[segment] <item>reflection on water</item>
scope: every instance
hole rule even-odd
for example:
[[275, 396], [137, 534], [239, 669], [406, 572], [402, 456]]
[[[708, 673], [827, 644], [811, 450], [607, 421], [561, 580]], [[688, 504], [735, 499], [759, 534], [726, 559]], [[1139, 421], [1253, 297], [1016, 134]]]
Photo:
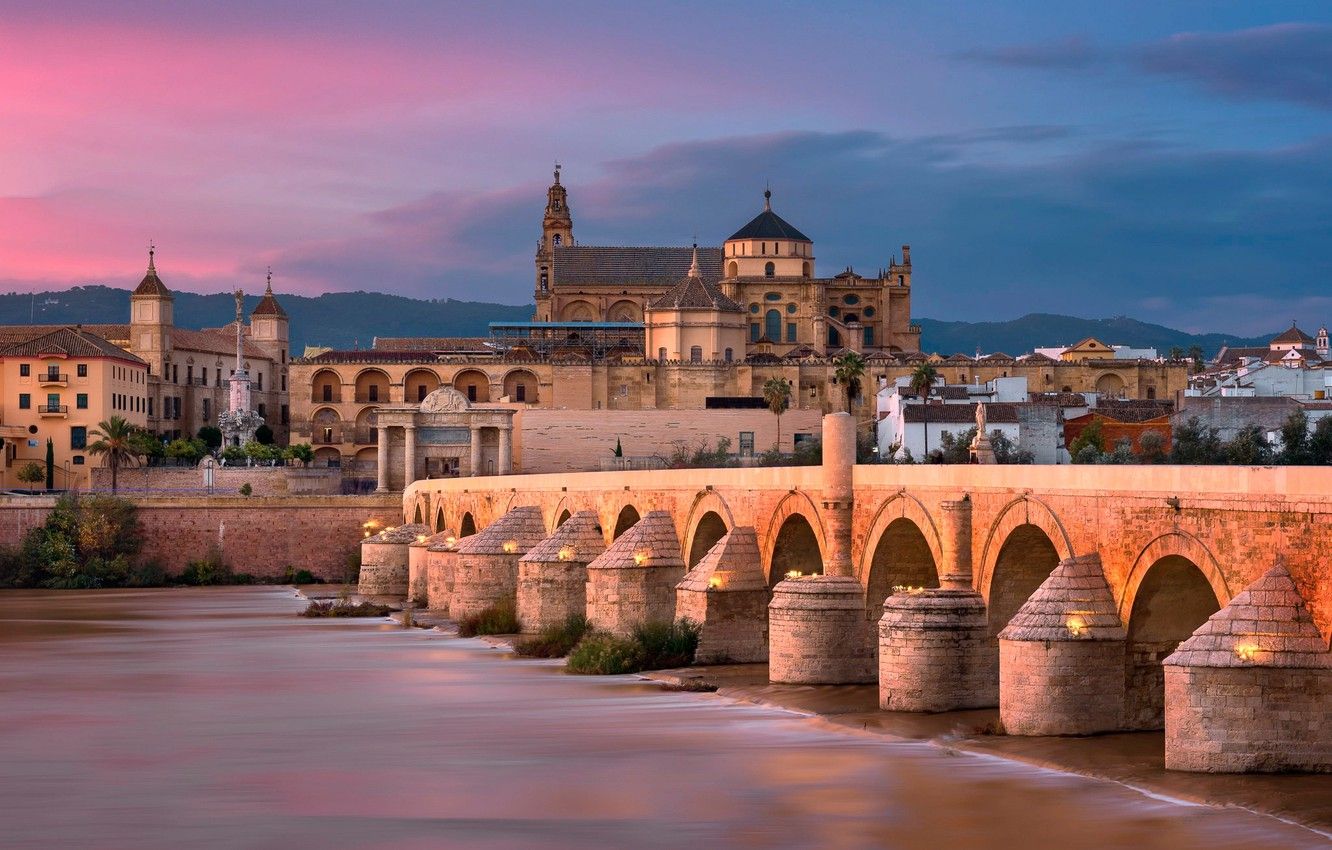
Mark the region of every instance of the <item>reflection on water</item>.
[[550, 663], [518, 660], [478, 643], [374, 622], [306, 621], [293, 616], [303, 605], [288, 589], [240, 589], [0, 594], [0, 845], [7, 847], [183, 848], [188, 847], [294, 848], [741, 847], [1258, 848], [1328, 846], [1315, 834], [1246, 813], [1156, 801], [1118, 786], [968, 755], [950, 756], [927, 744], [885, 742], [821, 729], [799, 717], [706, 695], [669, 693], [633, 680], [569, 678]]

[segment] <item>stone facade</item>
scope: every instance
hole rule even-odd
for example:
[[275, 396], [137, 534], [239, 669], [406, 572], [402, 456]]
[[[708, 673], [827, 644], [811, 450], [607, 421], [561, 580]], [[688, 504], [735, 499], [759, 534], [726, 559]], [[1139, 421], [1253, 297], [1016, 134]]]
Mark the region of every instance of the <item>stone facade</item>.
[[993, 640], [989, 637], [984, 600], [975, 592], [937, 589], [894, 594], [885, 600], [878, 635], [880, 707], [886, 710], [935, 712], [994, 706], [998, 700], [998, 661]]
[[593, 628], [627, 636], [636, 626], [651, 622], [672, 622], [675, 618], [675, 587], [686, 574], [679, 539], [669, 513], [662, 511], [650, 511], [624, 533], [602, 554], [587, 565], [587, 617]]
[[698, 664], [763, 662], [768, 660], [768, 617], [769, 589], [761, 565], [756, 535], [753, 527], [737, 527], [725, 534], [707, 553], [676, 588], [676, 617], [692, 620], [700, 626], [700, 637], [695, 659]]
[[457, 551], [458, 539], [451, 533], [446, 531], [431, 538], [427, 545], [427, 608], [448, 615], [453, 589], [458, 555]]
[[581, 511], [570, 516], [548, 537], [520, 558], [518, 567], [517, 606], [518, 617], [524, 631], [536, 633], [547, 627], [557, 626], [572, 617], [586, 615], [587, 591], [587, 565], [606, 550], [604, 533], [594, 512]]
[[459, 545], [455, 568], [453, 591], [449, 605], [450, 616], [455, 620], [478, 614], [488, 608], [503, 603], [515, 605], [519, 557], [537, 545], [547, 536], [539, 507], [513, 507], [501, 518], [474, 535], [463, 539]]
[[[252, 496], [339, 495], [342, 478], [338, 470], [329, 468], [290, 466], [223, 466], [214, 464], [211, 474], [211, 493], [218, 495], [236, 495], [244, 485], [249, 483]], [[194, 467], [137, 467], [123, 468], [118, 471], [118, 487], [122, 494], [128, 495], [136, 492], [204, 495], [210, 493], [208, 475], [201, 464]], [[93, 489], [111, 490], [110, 470], [104, 467], [90, 469]]]
[[1125, 635], [1098, 555], [1065, 558], [999, 634], [1000, 656], [1000, 714], [1005, 732], [1014, 735], [1083, 735], [1120, 729], [1124, 710]]
[[796, 684], [855, 684], [875, 681], [875, 651], [870, 637], [871, 627], [865, 616], [863, 589], [853, 577], [816, 575], [782, 581], [775, 587], [769, 609], [769, 678], [773, 683]]

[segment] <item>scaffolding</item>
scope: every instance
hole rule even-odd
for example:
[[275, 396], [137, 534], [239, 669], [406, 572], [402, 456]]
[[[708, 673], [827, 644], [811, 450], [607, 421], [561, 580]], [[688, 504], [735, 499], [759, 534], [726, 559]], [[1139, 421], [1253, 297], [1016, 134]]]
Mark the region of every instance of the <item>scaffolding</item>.
[[632, 354], [643, 357], [645, 341], [645, 327], [642, 323], [626, 322], [491, 322], [489, 326], [491, 341], [499, 356], [526, 351], [539, 358], [546, 358], [569, 352], [583, 353], [595, 359], [601, 358], [610, 353]]

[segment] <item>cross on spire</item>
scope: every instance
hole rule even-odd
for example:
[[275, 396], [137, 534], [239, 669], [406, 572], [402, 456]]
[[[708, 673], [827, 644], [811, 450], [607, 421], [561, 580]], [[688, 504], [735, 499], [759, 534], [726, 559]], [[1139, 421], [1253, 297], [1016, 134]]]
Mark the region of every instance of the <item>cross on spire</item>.
[[561, 165], [557, 160], [554, 165], [554, 181], [557, 186], [560, 182], [560, 177]]
[[150, 239], [148, 272], [155, 273], [155, 263], [154, 259], [155, 251], [155, 244]]
[[267, 272], [267, 279], [266, 290], [265, 294], [271, 297], [272, 293], [271, 283], [272, 277], [271, 265], [269, 266]]

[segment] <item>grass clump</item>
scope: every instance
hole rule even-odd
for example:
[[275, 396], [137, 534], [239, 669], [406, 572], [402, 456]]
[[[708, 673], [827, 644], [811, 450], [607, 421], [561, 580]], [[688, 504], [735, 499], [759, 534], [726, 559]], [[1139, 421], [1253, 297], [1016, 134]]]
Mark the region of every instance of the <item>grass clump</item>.
[[472, 637], [484, 635], [517, 634], [520, 630], [514, 603], [510, 601], [502, 601], [475, 614], [461, 618], [458, 622], [459, 637]]
[[650, 622], [636, 626], [630, 637], [620, 637], [600, 632], [588, 632], [569, 655], [567, 668], [570, 673], [596, 675], [613, 675], [692, 665], [699, 638], [699, 626], [688, 620], [682, 619], [674, 622]]
[[393, 609], [388, 606], [366, 601], [355, 603], [346, 600], [330, 601], [316, 601], [311, 602], [300, 616], [314, 618], [337, 617], [380, 617], [387, 616]]
[[515, 647], [516, 653], [521, 656], [543, 658], [557, 658], [567, 656], [589, 631], [589, 625], [585, 616], [578, 614], [569, 615], [563, 622], [547, 626], [537, 636], [520, 641]]

